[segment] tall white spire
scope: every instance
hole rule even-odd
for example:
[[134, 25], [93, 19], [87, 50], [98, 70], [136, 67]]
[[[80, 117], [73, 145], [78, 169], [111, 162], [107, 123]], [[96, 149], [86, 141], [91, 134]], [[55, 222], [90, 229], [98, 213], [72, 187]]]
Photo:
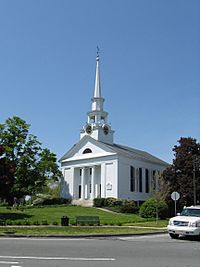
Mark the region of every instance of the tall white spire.
[[101, 98], [101, 91], [100, 80], [100, 76], [99, 61], [99, 49], [97, 46], [97, 50], [96, 63], [96, 71], [95, 82], [94, 97], [95, 98]]
[[101, 93], [100, 78], [100, 64], [99, 53], [99, 49], [97, 46], [96, 66], [96, 69], [95, 82], [94, 95], [92, 99], [92, 111], [103, 111], [103, 106], [104, 98], [101, 97]]
[[91, 109], [92, 110], [87, 113], [88, 117], [88, 121], [81, 130], [80, 138], [81, 138], [86, 135], [89, 135], [96, 140], [111, 144], [113, 144], [113, 135], [114, 131], [111, 128], [107, 121], [108, 121], [108, 114], [104, 109], [103, 107], [104, 99], [101, 95], [100, 78], [99, 57], [99, 49], [97, 46], [96, 66], [95, 85], [94, 90], [94, 94], [91, 100], [92, 101], [92, 105]]

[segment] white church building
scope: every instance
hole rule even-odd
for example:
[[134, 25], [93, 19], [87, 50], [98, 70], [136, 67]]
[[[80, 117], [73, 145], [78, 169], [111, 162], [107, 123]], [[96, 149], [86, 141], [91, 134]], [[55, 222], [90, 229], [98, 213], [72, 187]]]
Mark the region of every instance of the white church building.
[[63, 177], [62, 190], [62, 196], [65, 198], [71, 198], [73, 204], [92, 205], [94, 198], [105, 198], [112, 197], [120, 199], [132, 199], [138, 202], [144, 201], [151, 196], [152, 189], [154, 178], [166, 168], [168, 164], [160, 159], [146, 152], [126, 146], [114, 143], [114, 131], [108, 123], [108, 114], [103, 108], [104, 100], [101, 94], [99, 63], [99, 56], [97, 53], [96, 64], [96, 72], [94, 94], [92, 99], [91, 110], [87, 113], [88, 121], [83, 127], [80, 132], [80, 141], [70, 149], [60, 160]]

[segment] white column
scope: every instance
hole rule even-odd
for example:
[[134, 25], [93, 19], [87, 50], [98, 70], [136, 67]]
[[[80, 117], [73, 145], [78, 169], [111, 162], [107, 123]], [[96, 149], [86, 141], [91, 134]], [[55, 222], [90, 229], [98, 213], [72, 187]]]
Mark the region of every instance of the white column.
[[71, 192], [72, 198], [75, 198], [75, 171], [74, 167], [71, 168], [72, 176], [72, 191]]
[[98, 198], [98, 184], [95, 184], [95, 198]]
[[94, 165], [92, 168], [91, 183], [91, 199], [94, 199], [95, 197], [95, 187], [94, 189], [95, 181], [95, 176], [96, 168]]
[[81, 199], [84, 200], [85, 198], [85, 170], [86, 172], [85, 168], [82, 169], [81, 184]]
[[102, 163], [100, 167], [101, 175], [101, 182], [100, 180], [101, 188], [101, 196], [99, 196], [105, 198], [106, 196], [106, 165], [104, 162], [103, 165]]
[[84, 193], [85, 191], [85, 198], [83, 199], [87, 199], [88, 197], [88, 184], [86, 182], [84, 189], [85, 189]]

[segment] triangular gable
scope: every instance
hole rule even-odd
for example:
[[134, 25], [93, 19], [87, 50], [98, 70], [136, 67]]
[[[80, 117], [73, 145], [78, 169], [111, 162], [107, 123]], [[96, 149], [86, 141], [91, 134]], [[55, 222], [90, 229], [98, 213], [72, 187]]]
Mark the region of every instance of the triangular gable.
[[[71, 160], [76, 160], [89, 158], [107, 156], [116, 154], [116, 152], [111, 148], [104, 143], [98, 141], [89, 136], [84, 136], [81, 140], [68, 151], [59, 161], [60, 162]], [[87, 149], [89, 149], [93, 152], [89, 153], [85, 153], [83, 152]]]

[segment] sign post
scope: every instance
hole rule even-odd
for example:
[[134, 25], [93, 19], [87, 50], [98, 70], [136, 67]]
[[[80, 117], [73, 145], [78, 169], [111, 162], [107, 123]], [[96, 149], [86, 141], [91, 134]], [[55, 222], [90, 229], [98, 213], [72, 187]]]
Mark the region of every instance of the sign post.
[[171, 195], [172, 200], [174, 200], [175, 204], [175, 217], [176, 215], [176, 201], [179, 200], [180, 196], [180, 194], [178, 192], [174, 191]]

